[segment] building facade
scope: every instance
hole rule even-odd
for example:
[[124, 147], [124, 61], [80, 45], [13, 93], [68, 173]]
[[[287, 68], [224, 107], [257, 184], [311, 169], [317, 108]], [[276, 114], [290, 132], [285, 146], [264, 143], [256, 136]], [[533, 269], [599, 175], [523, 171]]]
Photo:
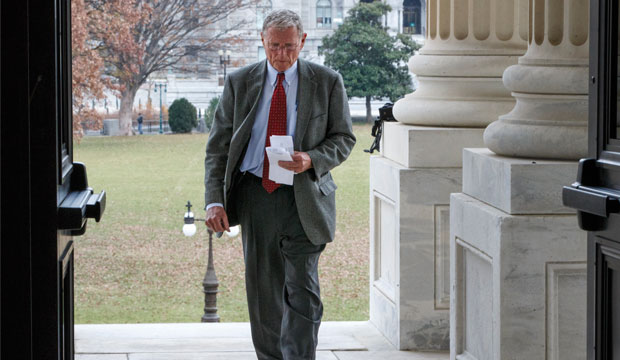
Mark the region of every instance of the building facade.
[[[187, 59], [188, 67], [195, 67], [195, 71], [186, 72], [169, 70], [165, 73], [153, 74], [137, 93], [134, 105], [136, 112], [145, 109], [150, 100], [153, 109], [159, 110], [159, 95], [154, 90], [154, 84], [166, 83], [166, 92], [162, 93], [162, 104], [167, 107], [177, 98], [185, 97], [199, 109], [206, 109], [211, 99], [222, 94], [224, 75], [238, 68], [265, 59], [265, 53], [260, 38], [260, 34], [264, 17], [271, 11], [278, 9], [290, 9], [300, 14], [307, 37], [305, 46], [299, 57], [318, 63], [324, 62], [319, 53], [323, 37], [331, 34], [344, 20], [349, 10], [357, 4], [360, 0], [263, 0], [252, 8], [236, 12], [223, 23], [218, 25], [223, 27], [243, 21], [244, 25], [233, 33], [242, 40], [233, 45], [226, 46], [221, 49], [222, 55], [215, 51], [203, 57], [194, 56]], [[384, 18], [385, 26], [389, 27], [390, 32], [409, 34], [418, 42], [423, 42], [426, 25], [426, 0], [386, 0], [393, 10]], [[106, 102], [107, 111], [115, 111], [118, 102], [112, 95]]]

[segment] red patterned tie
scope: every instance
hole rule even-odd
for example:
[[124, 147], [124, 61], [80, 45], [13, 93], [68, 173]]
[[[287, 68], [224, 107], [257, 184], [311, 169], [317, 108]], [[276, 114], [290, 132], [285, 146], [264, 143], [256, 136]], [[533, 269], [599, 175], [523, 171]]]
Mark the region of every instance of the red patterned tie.
[[[270, 147], [270, 136], [275, 135], [286, 135], [287, 127], [287, 120], [286, 97], [285, 91], [282, 83], [285, 78], [284, 73], [278, 73], [277, 78], [277, 83], [272, 97], [269, 115], [266, 142], [264, 147]], [[267, 155], [265, 150], [263, 168], [262, 185], [269, 194], [276, 190], [280, 185], [269, 179], [269, 164]]]

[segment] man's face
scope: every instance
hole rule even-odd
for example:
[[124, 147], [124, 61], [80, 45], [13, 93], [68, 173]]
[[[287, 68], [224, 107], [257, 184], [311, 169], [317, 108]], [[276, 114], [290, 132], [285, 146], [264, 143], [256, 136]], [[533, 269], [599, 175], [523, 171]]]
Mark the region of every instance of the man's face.
[[296, 27], [290, 27], [282, 30], [272, 27], [267, 29], [266, 34], [261, 32], [261, 37], [267, 58], [271, 65], [279, 72], [284, 72], [294, 64], [303, 48], [307, 34], [304, 33], [301, 39], [300, 38]]

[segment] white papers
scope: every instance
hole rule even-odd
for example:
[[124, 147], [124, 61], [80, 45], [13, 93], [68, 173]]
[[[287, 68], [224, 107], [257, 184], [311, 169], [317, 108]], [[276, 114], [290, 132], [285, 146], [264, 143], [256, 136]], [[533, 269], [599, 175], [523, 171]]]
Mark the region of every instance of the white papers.
[[266, 148], [266, 151], [269, 163], [269, 179], [280, 184], [293, 185], [294, 172], [283, 168], [278, 165], [278, 161], [292, 161], [293, 147], [293, 141], [292, 136], [278, 136], [274, 135], [270, 137], [270, 142], [271, 146]]
[[270, 137], [270, 146], [273, 147], [280, 148], [284, 148], [288, 153], [292, 155], [294, 153], [292, 136], [285, 136], [273, 135], [271, 136]]
[[294, 172], [283, 168], [278, 165], [278, 161], [292, 161], [290, 154], [282, 148], [269, 147], [266, 148], [267, 154], [269, 161], [269, 179], [277, 183], [282, 184], [291, 185], [293, 184]]

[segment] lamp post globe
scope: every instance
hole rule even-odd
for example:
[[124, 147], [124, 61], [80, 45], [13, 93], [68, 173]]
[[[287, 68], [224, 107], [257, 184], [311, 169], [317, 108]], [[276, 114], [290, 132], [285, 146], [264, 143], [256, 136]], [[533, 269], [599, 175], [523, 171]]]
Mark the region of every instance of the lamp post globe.
[[[204, 277], [202, 283], [205, 296], [204, 303], [204, 313], [201, 318], [201, 322], [219, 322], [220, 318], [217, 312], [217, 296], [219, 284], [216, 274], [213, 259], [213, 231], [209, 229], [208, 232], [208, 260], [207, 269]], [[187, 211], [184, 216], [184, 222], [183, 231], [184, 235], [189, 237], [194, 235], [196, 232], [195, 220], [206, 221], [203, 219], [195, 219], [191, 208], [192, 206], [190, 201], [186, 204]]]
[[193, 223], [192, 225], [184, 225], [183, 227], [183, 231], [184, 235], [189, 237], [193, 236], [196, 232], [196, 227]]

